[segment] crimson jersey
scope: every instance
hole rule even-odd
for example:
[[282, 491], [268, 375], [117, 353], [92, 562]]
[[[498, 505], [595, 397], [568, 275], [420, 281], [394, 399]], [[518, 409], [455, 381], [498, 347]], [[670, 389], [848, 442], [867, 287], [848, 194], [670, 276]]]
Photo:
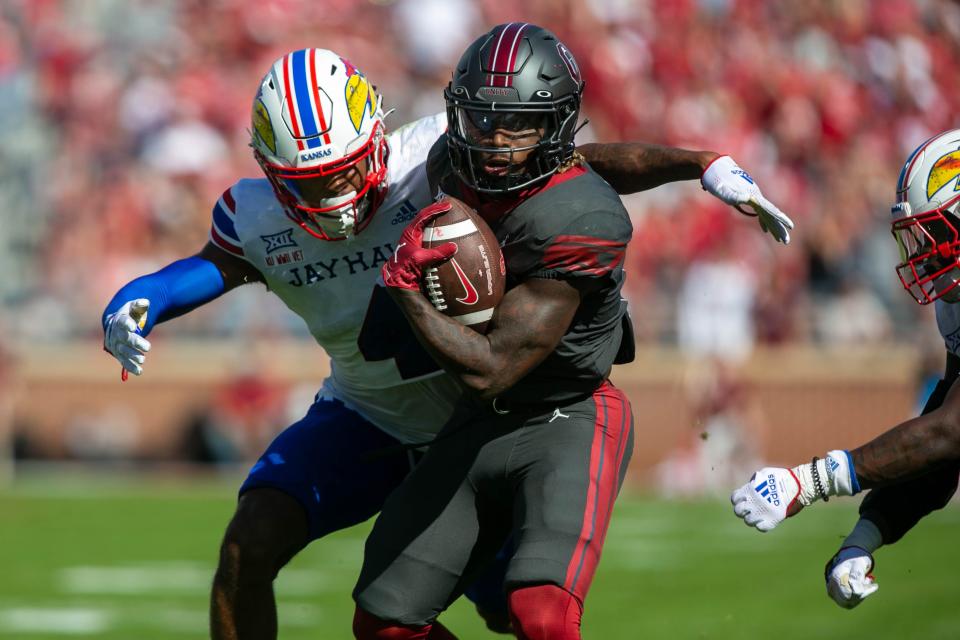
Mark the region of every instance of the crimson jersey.
[[630, 218], [616, 192], [587, 166], [577, 166], [554, 176], [546, 183], [513, 199], [500, 199], [483, 202], [458, 179], [449, 162], [446, 137], [442, 136], [432, 148], [428, 161], [428, 175], [432, 186], [475, 207], [491, 226], [500, 242], [507, 269], [507, 289], [529, 278], [565, 279], [582, 292], [582, 301], [568, 330], [552, 353], [502, 397], [520, 403], [532, 400], [561, 402], [583, 396], [595, 390], [609, 374], [629, 323], [624, 322], [627, 305], [621, 296], [625, 250], [632, 233]]

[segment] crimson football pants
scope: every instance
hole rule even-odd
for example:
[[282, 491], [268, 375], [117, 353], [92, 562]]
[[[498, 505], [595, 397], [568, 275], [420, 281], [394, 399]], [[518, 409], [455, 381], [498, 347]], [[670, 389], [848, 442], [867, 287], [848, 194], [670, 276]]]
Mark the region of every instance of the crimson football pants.
[[[509, 595], [509, 608], [513, 632], [519, 640], [578, 640], [582, 613], [582, 603], [574, 596], [557, 585], [546, 584], [513, 589]], [[355, 637], [361, 640], [456, 640], [456, 636], [436, 621], [431, 624], [410, 626], [384, 621], [357, 607], [353, 627]]]
[[[469, 412], [453, 420], [404, 483], [390, 496], [367, 541], [364, 564], [353, 595], [362, 611], [381, 620], [416, 627], [429, 624], [456, 598], [512, 532], [517, 548], [508, 566], [505, 583], [509, 592], [535, 585], [556, 585], [582, 605], [596, 570], [614, 502], [621, 485], [633, 446], [633, 421], [627, 397], [610, 383], [604, 383], [593, 395], [573, 404], [534, 412], [515, 409], [503, 416], [491, 410]], [[530, 607], [510, 607], [516, 624], [524, 627]]]

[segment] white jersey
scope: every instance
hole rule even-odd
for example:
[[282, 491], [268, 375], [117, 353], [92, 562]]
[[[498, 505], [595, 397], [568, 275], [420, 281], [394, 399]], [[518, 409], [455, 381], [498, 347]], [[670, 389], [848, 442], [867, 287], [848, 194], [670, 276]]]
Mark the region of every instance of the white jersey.
[[943, 338], [947, 349], [951, 353], [960, 356], [960, 303], [950, 303], [946, 302], [942, 299], [937, 299], [935, 303], [936, 315], [938, 327]]
[[443, 113], [404, 126], [386, 137], [389, 148], [386, 197], [365, 229], [347, 240], [325, 241], [313, 237], [287, 216], [267, 179], [242, 179], [225, 192], [214, 208], [210, 239], [218, 247], [249, 262], [262, 273], [269, 289], [306, 322], [310, 332], [331, 358], [331, 374], [325, 381], [320, 395], [339, 399], [383, 430], [406, 442], [424, 441], [434, 436], [450, 415], [460, 391], [458, 385], [438, 368], [420, 347], [399, 310], [381, 286], [374, 287], [382, 265], [391, 256], [400, 233], [419, 210], [431, 202], [425, 166], [429, 149], [447, 127]]

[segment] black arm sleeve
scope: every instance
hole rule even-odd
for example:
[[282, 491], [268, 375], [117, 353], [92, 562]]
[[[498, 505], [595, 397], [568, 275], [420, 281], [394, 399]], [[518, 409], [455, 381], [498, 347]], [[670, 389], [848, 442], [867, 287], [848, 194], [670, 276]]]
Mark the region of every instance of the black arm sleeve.
[[[928, 473], [904, 482], [872, 490], [864, 499], [860, 507], [860, 516], [874, 523], [881, 532], [884, 544], [895, 543], [928, 514], [945, 506], [956, 491], [960, 474], [960, 463], [953, 462], [935, 467]], [[921, 413], [926, 414], [940, 407], [960, 372], [960, 357], [948, 352], [945, 376], [937, 385]]]

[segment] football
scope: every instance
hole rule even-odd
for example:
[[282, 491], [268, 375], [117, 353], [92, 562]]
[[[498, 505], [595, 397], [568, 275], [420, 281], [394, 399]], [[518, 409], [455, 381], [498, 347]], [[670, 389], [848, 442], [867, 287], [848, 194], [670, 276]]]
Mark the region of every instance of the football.
[[481, 333], [485, 333], [489, 321], [505, 290], [505, 265], [496, 236], [479, 214], [460, 200], [445, 195], [452, 205], [450, 210], [431, 221], [424, 230], [423, 246], [432, 248], [452, 241], [457, 245], [457, 251], [451, 260], [426, 270], [424, 278], [423, 292], [438, 311]]

